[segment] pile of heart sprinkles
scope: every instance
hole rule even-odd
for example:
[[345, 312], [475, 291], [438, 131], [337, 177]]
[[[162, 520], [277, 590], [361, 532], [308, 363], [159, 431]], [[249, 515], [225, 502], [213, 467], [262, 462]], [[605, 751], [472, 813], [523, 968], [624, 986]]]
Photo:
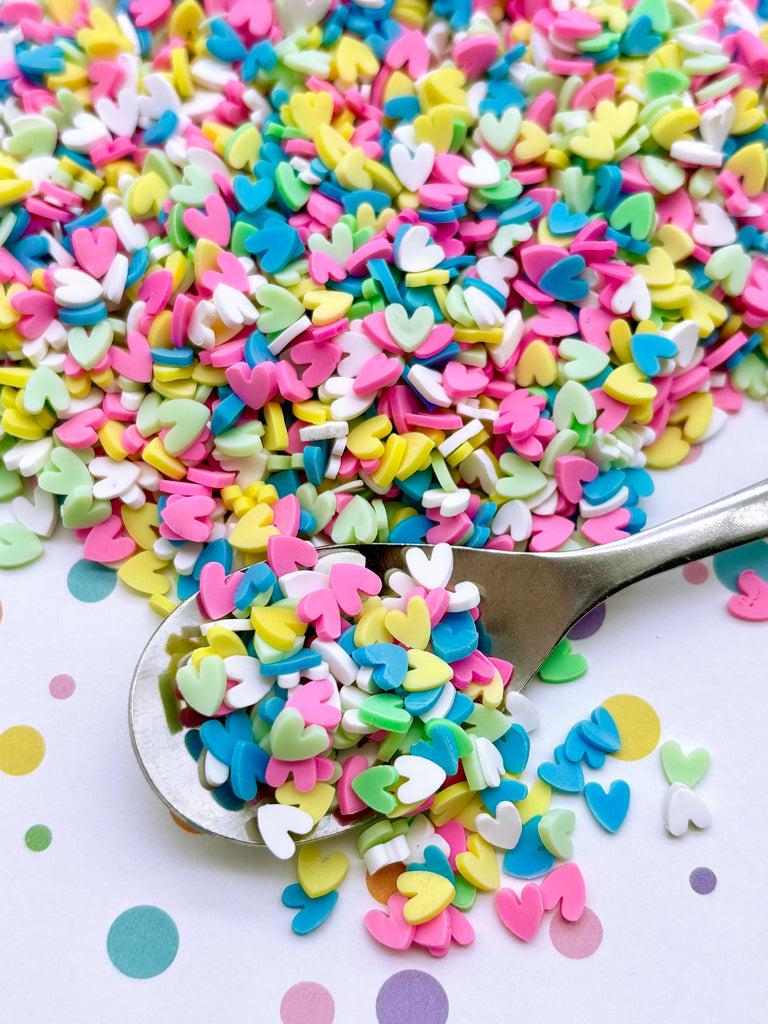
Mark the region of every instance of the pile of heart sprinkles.
[[[609, 833], [617, 832], [629, 811], [630, 786], [619, 778], [606, 785], [584, 776], [621, 750], [620, 732], [609, 710], [601, 705], [572, 727], [530, 785], [520, 779], [529, 762], [531, 732], [539, 721], [534, 705], [511, 685], [514, 665], [493, 655], [491, 641], [483, 629], [478, 588], [468, 580], [452, 587], [453, 549], [447, 544], [406, 549], [404, 570], [391, 570], [384, 581], [357, 550], [318, 551], [309, 541], [276, 536], [269, 541], [267, 561], [234, 574], [206, 600], [209, 566], [205, 570], [199, 603], [204, 617], [201, 640], [189, 650], [178, 649], [164, 684], [172, 686], [188, 751], [200, 764], [200, 777], [219, 804], [232, 811], [252, 806], [262, 841], [278, 858], [287, 859], [326, 815], [338, 824], [358, 826], [357, 846], [375, 890], [390, 884], [386, 910], [372, 909], [365, 917], [367, 932], [387, 947], [404, 950], [416, 943], [437, 957], [475, 938], [468, 914], [479, 892], [493, 892], [500, 921], [519, 939], [531, 941], [546, 911], [558, 907], [564, 921], [577, 922], [585, 909], [585, 880], [572, 858], [575, 812], [549, 805], [552, 793], [580, 794], [595, 820]], [[348, 856], [308, 844], [299, 847], [296, 881], [283, 891], [283, 904], [298, 911], [291, 926], [298, 935], [313, 931], [329, 918], [348, 868]], [[664, 808], [666, 828], [673, 836], [709, 824], [708, 811], [679, 773], [687, 761], [679, 747], [662, 746], [662, 766], [671, 784]], [[520, 894], [502, 884], [501, 873], [527, 883]]]
[[[765, 95], [768, 61], [764, 0], [625, 0], [624, 4], [472, 0], [122, 0], [109, 11], [82, 0], [8, 0], [0, 9], [0, 496], [11, 503], [11, 519], [0, 524], [0, 568], [23, 566], [39, 558], [58, 526], [77, 533], [86, 560], [109, 567], [162, 616], [201, 590], [226, 601], [225, 574], [241, 571], [264, 583], [269, 547], [277, 538], [309, 546], [384, 541], [546, 552], [612, 542], [642, 529], [654, 470], [677, 465], [739, 409], [743, 398], [768, 395], [768, 214]], [[504, 701], [504, 670], [470, 683], [498, 702], [471, 701], [489, 719]], [[476, 729], [472, 771], [494, 770], [499, 743]], [[329, 597], [302, 595], [312, 628], [335, 618]], [[253, 641], [280, 625], [286, 612], [257, 614]], [[428, 948], [443, 949], [445, 927], [433, 925]], [[599, 712], [586, 733], [606, 737], [604, 716]], [[358, 672], [387, 674], [379, 664], [355, 665]], [[398, 698], [372, 692], [389, 713]], [[473, 607], [443, 613], [475, 620]], [[382, 844], [399, 842], [404, 818]], [[439, 747], [448, 734], [416, 740]], [[463, 863], [485, 863], [470, 847]]]

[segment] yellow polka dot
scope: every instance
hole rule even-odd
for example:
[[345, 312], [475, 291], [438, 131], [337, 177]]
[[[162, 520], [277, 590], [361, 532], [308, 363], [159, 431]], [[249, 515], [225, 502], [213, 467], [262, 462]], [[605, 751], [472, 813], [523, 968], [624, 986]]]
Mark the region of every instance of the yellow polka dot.
[[641, 759], [649, 755], [656, 747], [660, 739], [661, 725], [656, 711], [643, 699], [632, 695], [620, 694], [607, 699], [602, 704], [615, 721], [621, 741], [621, 749], [614, 755], [618, 760], [632, 761]]
[[9, 728], [0, 734], [0, 770], [10, 775], [24, 775], [32, 772], [39, 766], [43, 759], [45, 751], [45, 743], [41, 734], [35, 729], [29, 726], [20, 725]]

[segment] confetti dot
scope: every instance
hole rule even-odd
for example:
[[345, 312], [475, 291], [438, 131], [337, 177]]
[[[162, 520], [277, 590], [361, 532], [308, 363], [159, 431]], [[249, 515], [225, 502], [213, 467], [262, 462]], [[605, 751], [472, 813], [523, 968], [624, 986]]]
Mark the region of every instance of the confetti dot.
[[683, 567], [683, 577], [689, 583], [697, 585], [704, 583], [708, 579], [709, 573], [708, 569], [705, 563], [701, 562], [691, 562]]
[[117, 579], [117, 575], [115, 571], [101, 564], [92, 562], [86, 559], [80, 559], [73, 565], [68, 574], [67, 581], [68, 587], [73, 597], [85, 603], [94, 603], [104, 600], [111, 594], [115, 587]]
[[70, 676], [66, 674], [59, 674], [52, 678], [49, 684], [49, 692], [56, 700], [63, 700], [68, 698], [74, 693], [76, 686], [75, 680]]
[[280, 1007], [280, 1017], [282, 1024], [330, 1024], [334, 1020], [335, 1010], [334, 1001], [329, 991], [321, 984], [314, 982], [302, 982], [291, 987], [284, 995]]
[[550, 925], [550, 937], [554, 947], [562, 955], [571, 959], [582, 959], [594, 954], [602, 942], [603, 932], [600, 920], [592, 910], [585, 908], [580, 918], [575, 922], [567, 921], [558, 914], [552, 917]]
[[641, 759], [649, 755], [656, 747], [660, 739], [661, 728], [658, 716], [650, 704], [636, 696], [623, 694], [614, 696], [601, 703], [615, 721], [621, 741], [621, 749], [614, 755], [618, 760], [632, 761]]
[[36, 852], [41, 852], [47, 850], [52, 841], [52, 832], [46, 825], [34, 825], [27, 830], [24, 837], [25, 843], [29, 850]]
[[697, 867], [690, 873], [689, 882], [692, 889], [699, 894], [709, 894], [715, 889], [717, 880], [714, 872], [710, 869], [706, 867]]
[[444, 1024], [448, 1016], [448, 1001], [446, 993], [438, 981], [428, 973], [418, 970], [404, 970], [393, 975], [383, 983], [379, 991], [376, 1002], [376, 1011], [379, 1024], [440, 1024]]
[[10, 727], [0, 734], [0, 770], [10, 775], [25, 775], [30, 773], [38, 767], [42, 761], [45, 753], [45, 743], [41, 734], [33, 727], [22, 725]]
[[569, 639], [579, 640], [584, 639], [593, 635], [597, 632], [604, 622], [606, 612], [606, 608], [605, 604], [600, 604], [582, 617], [571, 629], [567, 634]]
[[765, 541], [760, 540], [721, 553], [713, 557], [713, 567], [717, 578], [725, 586], [733, 591], [738, 592], [737, 580], [743, 571], [750, 569], [768, 583], [768, 545]]
[[386, 905], [390, 897], [397, 891], [397, 879], [405, 869], [405, 865], [401, 861], [387, 866], [372, 874], [366, 874], [366, 885], [371, 896], [381, 904]]
[[126, 910], [117, 917], [111, 926], [107, 938], [107, 952], [114, 966], [122, 973], [133, 978], [142, 979], [154, 977], [165, 971], [175, 959], [179, 944], [178, 930], [173, 920], [166, 912], [155, 906], [139, 905]]

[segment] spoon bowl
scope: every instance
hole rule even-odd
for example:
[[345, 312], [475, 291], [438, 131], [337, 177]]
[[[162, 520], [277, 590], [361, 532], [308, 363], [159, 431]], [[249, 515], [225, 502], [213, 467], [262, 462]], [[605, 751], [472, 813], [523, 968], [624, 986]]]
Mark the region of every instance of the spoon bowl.
[[[763, 482], [657, 527], [619, 541], [594, 548], [547, 554], [518, 553], [461, 547], [453, 549], [453, 582], [469, 580], [480, 590], [483, 626], [493, 643], [493, 655], [510, 661], [515, 666], [510, 688], [521, 692], [572, 625], [608, 597], [637, 581], [682, 564], [768, 536], [768, 482]], [[195, 596], [182, 603], [155, 632], [140, 657], [132, 680], [129, 703], [129, 724], [134, 751], [147, 780], [176, 816], [196, 830], [241, 843], [264, 845], [257, 825], [255, 803], [234, 811], [221, 806], [201, 783], [197, 764], [185, 745], [185, 732], [171, 706], [173, 694], [159, 685], [170, 664], [169, 643], [201, 638], [204, 619]], [[365, 556], [367, 566], [383, 578], [391, 569], [405, 569], [405, 552], [415, 545], [375, 544], [354, 547]], [[328, 813], [301, 842], [335, 836], [361, 824]], [[326, 547], [320, 553], [344, 550], [340, 547]]]

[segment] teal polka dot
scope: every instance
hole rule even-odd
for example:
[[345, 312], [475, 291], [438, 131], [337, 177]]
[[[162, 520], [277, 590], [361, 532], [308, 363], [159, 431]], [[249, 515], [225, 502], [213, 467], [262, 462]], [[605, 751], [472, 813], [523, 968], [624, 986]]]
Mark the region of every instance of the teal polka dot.
[[107, 938], [107, 949], [110, 960], [120, 972], [131, 978], [142, 979], [154, 977], [165, 971], [175, 959], [179, 945], [179, 936], [177, 928], [171, 917], [160, 908], [149, 905], [139, 905], [126, 910], [117, 917], [111, 926]]
[[110, 595], [116, 586], [117, 576], [115, 570], [100, 564], [84, 559], [79, 559], [70, 569], [67, 579], [68, 588], [73, 597], [82, 602], [91, 603], [102, 601]]
[[737, 581], [740, 574], [746, 570], [752, 570], [762, 579], [768, 583], [768, 544], [760, 540], [717, 554], [713, 560], [713, 566], [718, 580], [731, 591], [738, 592]]

